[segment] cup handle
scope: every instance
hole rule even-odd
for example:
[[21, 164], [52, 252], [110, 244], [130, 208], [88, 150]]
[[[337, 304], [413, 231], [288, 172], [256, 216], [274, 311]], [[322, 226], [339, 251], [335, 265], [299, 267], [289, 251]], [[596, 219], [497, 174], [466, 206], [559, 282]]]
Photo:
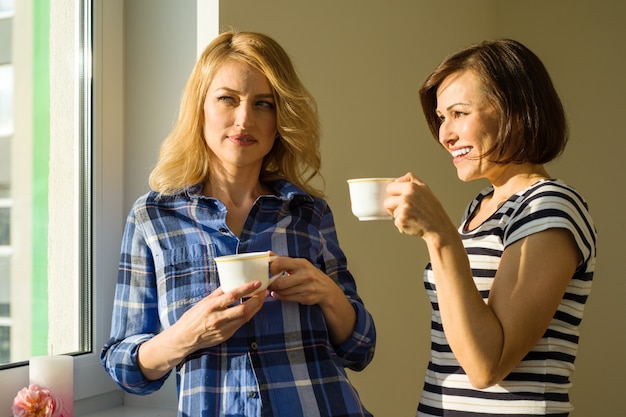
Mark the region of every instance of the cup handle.
[[274, 280], [280, 277], [286, 276], [289, 275], [285, 272], [287, 271], [283, 271], [273, 276], [268, 279], [268, 286], [271, 285]]
[[[268, 286], [271, 285], [274, 280], [280, 277], [289, 275], [284, 271], [280, 272], [280, 273], [270, 277], [268, 280]], [[270, 264], [271, 262], [279, 257], [279, 255], [271, 255], [270, 254], [269, 259]]]

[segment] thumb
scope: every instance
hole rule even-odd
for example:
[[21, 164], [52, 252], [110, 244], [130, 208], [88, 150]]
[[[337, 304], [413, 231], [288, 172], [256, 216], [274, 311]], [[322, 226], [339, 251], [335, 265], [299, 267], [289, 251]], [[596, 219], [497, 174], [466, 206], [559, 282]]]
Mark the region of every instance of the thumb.
[[417, 181], [417, 178], [413, 173], [409, 172], [404, 175], [398, 178], [396, 178], [394, 182], [415, 182], [416, 179]]

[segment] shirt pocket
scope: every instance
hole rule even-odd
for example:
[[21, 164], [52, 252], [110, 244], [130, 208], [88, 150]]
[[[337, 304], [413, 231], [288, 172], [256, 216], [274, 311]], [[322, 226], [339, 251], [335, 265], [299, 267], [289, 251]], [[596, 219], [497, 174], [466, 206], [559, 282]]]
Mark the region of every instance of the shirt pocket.
[[163, 323], [171, 324], [179, 319], [185, 312], [199, 301], [214, 291], [219, 285], [212, 246], [195, 244], [191, 245], [164, 250], [159, 254], [155, 256], [155, 265], [157, 273], [157, 282], [159, 298], [159, 313]]

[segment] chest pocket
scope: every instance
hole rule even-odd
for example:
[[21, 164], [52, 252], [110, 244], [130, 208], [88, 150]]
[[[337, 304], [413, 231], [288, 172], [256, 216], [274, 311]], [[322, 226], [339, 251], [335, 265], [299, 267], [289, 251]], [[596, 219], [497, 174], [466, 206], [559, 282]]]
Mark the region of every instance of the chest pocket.
[[155, 256], [155, 262], [159, 300], [159, 312], [162, 323], [172, 324], [179, 319], [182, 314], [199, 301], [215, 290], [219, 286], [214, 258], [211, 246], [198, 244], [166, 250]]

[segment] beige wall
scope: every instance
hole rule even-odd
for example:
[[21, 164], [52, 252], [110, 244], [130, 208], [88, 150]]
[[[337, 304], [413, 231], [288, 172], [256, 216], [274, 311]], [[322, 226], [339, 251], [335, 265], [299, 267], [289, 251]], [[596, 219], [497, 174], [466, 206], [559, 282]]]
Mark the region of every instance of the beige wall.
[[[469, 43], [495, 37], [513, 37], [525, 43], [541, 57], [552, 74], [568, 112], [572, 131], [571, 143], [562, 159], [548, 166], [552, 175], [565, 179], [587, 197], [599, 231], [599, 255], [594, 288], [586, 310], [572, 396], [576, 410], [572, 417], [626, 416], [626, 406], [621, 399], [621, 375], [626, 374], [626, 334], [625, 271], [620, 254], [626, 229], [620, 217], [625, 201], [619, 168], [626, 153], [626, 125], [623, 121], [623, 99], [626, 94], [626, 55], [624, 51], [626, 4], [618, 0], [553, 0], [499, 1], [493, 0], [436, 2], [423, 0], [327, 0], [305, 1], [283, 0], [229, 0], [220, 2], [220, 25], [269, 33], [289, 51], [303, 79], [318, 100], [323, 124], [323, 170], [328, 198], [336, 218], [339, 236], [366, 304], [375, 316], [378, 332], [378, 349], [373, 363], [363, 372], [350, 374], [368, 408], [380, 417], [412, 416], [418, 400], [428, 355], [430, 308], [422, 287], [422, 270], [429, 257], [421, 240], [399, 235], [389, 222], [359, 223], [350, 213], [345, 179], [358, 176], [397, 176], [411, 170], [428, 182], [439, 195], [453, 220], [460, 219], [462, 208], [484, 183], [460, 183], [447, 155], [429, 137], [416, 96], [420, 83], [444, 56]], [[156, 158], [158, 146], [174, 120], [180, 93], [195, 58], [195, 1], [125, 0], [125, 76], [126, 206], [147, 189], [147, 176]], [[173, 383], [159, 395], [175, 402]]]
[[301, 75], [318, 100], [323, 124], [323, 170], [328, 198], [335, 215], [340, 238], [363, 297], [376, 320], [378, 331], [378, 351], [372, 364], [363, 373], [350, 373], [368, 408], [378, 416], [414, 416], [427, 360], [430, 310], [421, 281], [422, 269], [427, 261], [427, 252], [421, 240], [399, 235], [389, 222], [360, 223], [350, 214], [345, 179], [358, 176], [398, 176], [410, 170], [425, 179], [440, 196], [453, 219], [458, 219], [465, 204], [484, 183], [460, 183], [449, 159], [429, 137], [416, 96], [421, 81], [445, 55], [468, 43], [494, 37], [513, 37], [525, 43], [545, 61], [562, 96], [571, 124], [571, 142], [563, 158], [549, 167], [551, 175], [563, 178], [586, 195], [599, 230], [599, 256], [595, 283], [582, 328], [582, 338], [572, 394], [576, 410], [573, 417], [626, 415], [626, 407], [621, 399], [621, 375], [626, 374], [626, 345], [624, 263], [619, 261], [626, 228], [623, 222], [616, 223], [625, 203], [622, 184], [617, 183], [617, 173], [626, 152], [626, 126], [623, 122], [626, 58], [622, 41], [626, 39], [626, 30], [621, 20], [626, 16], [626, 3], [615, 1], [550, 1], [498, 2], [493, 0], [437, 2], [430, 1], [320, 0], [302, 3], [291, 0], [232, 0], [220, 2], [220, 26], [269, 33], [289, 51]]

